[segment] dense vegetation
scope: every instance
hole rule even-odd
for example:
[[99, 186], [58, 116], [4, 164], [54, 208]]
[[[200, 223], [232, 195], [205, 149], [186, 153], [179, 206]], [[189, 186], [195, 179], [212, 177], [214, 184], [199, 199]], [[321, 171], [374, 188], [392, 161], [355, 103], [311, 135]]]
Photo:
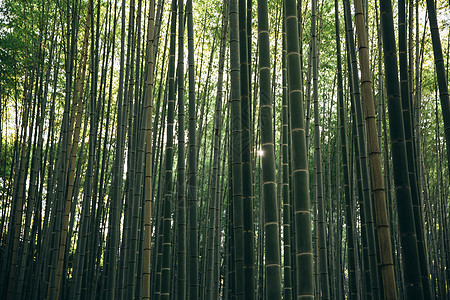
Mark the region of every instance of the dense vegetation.
[[437, 299], [450, 299], [450, 104], [448, 88], [450, 37], [450, 3], [445, 1], [337, 0], [285, 1], [101, 0], [2, 0], [0, 10], [0, 299]]

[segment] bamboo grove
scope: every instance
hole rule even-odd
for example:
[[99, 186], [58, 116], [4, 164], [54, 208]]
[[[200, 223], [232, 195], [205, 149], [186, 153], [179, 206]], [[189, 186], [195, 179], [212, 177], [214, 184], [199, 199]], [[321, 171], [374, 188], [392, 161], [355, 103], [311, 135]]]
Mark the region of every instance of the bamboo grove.
[[450, 299], [450, 103], [448, 85], [450, 50], [450, 2], [441, 0], [318, 0], [304, 1], [198, 0], [2, 0], [0, 10], [0, 299], [325, 299]]

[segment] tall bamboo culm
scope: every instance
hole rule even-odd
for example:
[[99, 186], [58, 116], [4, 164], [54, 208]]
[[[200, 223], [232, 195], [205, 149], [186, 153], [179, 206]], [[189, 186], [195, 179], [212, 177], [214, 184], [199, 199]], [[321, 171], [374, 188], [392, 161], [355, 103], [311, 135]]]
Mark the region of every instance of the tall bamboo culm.
[[259, 55], [260, 97], [261, 137], [260, 143], [261, 147], [262, 184], [262, 188], [264, 203], [264, 231], [266, 243], [264, 248], [265, 252], [265, 266], [264, 264], [266, 282], [265, 291], [265, 295], [266, 299], [281, 299], [281, 273], [280, 250], [278, 210], [278, 205], [276, 195], [277, 190], [275, 172], [275, 153], [273, 135], [273, 111], [271, 92], [270, 61], [269, 33], [268, 20], [268, 6], [266, 0], [260, 0], [258, 3], [258, 33]]
[[291, 220], [292, 208], [289, 187], [289, 154], [288, 141], [289, 129], [288, 125], [289, 119], [288, 105], [287, 84], [286, 53], [286, 45], [285, 22], [283, 22], [283, 29], [282, 38], [283, 42], [282, 65], [282, 87], [283, 91], [282, 98], [282, 130], [281, 135], [282, 171], [282, 185], [283, 219], [283, 249], [284, 253], [283, 270], [283, 276], [284, 280], [283, 291], [284, 299], [293, 299], [293, 288], [292, 261]]
[[171, 215], [173, 195], [172, 188], [173, 175], [172, 175], [174, 151], [173, 148], [174, 131], [175, 97], [175, 57], [176, 37], [177, 1], [173, 0], [171, 6], [170, 44], [169, 57], [168, 82], [167, 121], [165, 168], [164, 189], [162, 211], [162, 251], [161, 270], [160, 295], [160, 299], [169, 299], [170, 294], [171, 272], [171, 257], [172, 243], [171, 239], [172, 233], [172, 220]]
[[322, 169], [321, 139], [319, 105], [318, 84], [319, 70], [319, 50], [317, 46], [318, 41], [317, 18], [317, 1], [313, 0], [311, 3], [311, 30], [312, 34], [311, 39], [311, 47], [313, 90], [312, 98], [314, 105], [314, 189], [315, 204], [314, 210], [317, 215], [317, 222], [313, 223], [318, 225], [315, 229], [315, 234], [318, 235], [316, 248], [318, 251], [318, 261], [315, 261], [315, 268], [319, 270], [319, 286], [316, 286], [316, 297], [323, 299], [330, 299], [330, 295], [328, 269], [328, 264], [326, 242], [327, 238], [326, 235], [325, 222], [324, 187]]
[[187, 191], [189, 227], [189, 235], [188, 239], [189, 243], [188, 269], [189, 283], [189, 299], [194, 300], [198, 299], [199, 284], [198, 279], [198, 236], [199, 232], [198, 228], [197, 199], [197, 168], [196, 133], [197, 115], [196, 117], [195, 76], [195, 66], [193, 21], [192, 0], [188, 0], [186, 4], [187, 25], [188, 37], [188, 66], [189, 88], [189, 102], [188, 147], [188, 186]]
[[146, 62], [146, 70], [147, 74], [146, 83], [145, 114], [146, 112], [145, 135], [146, 142], [145, 155], [145, 166], [144, 201], [143, 212], [144, 216], [143, 247], [142, 290], [142, 299], [150, 299], [150, 273], [151, 251], [151, 238], [152, 224], [151, 226], [152, 208], [151, 206], [152, 202], [152, 163], [153, 159], [152, 146], [153, 124], [152, 120], [153, 114], [153, 79], [154, 81], [153, 70], [154, 64], [153, 60], [154, 56], [153, 52], [154, 34], [155, 3], [154, 0], [150, 0], [149, 5], [149, 14], [147, 40], [146, 51], [147, 55]]
[[304, 106], [302, 100], [300, 65], [298, 23], [296, 1], [292, 0], [286, 0], [284, 3], [285, 7], [286, 39], [288, 82], [288, 87], [290, 123], [292, 177], [294, 209], [295, 243], [296, 247], [295, 252], [296, 261], [297, 289], [297, 299], [314, 299], [313, 268], [312, 239], [310, 208], [309, 187], [309, 176], [307, 159], [305, 126], [304, 115], [300, 112], [304, 112]]
[[396, 299], [396, 283], [394, 275], [392, 252], [389, 224], [386, 205], [384, 184], [382, 171], [380, 145], [379, 145], [374, 103], [373, 94], [372, 77], [369, 62], [369, 53], [362, 0], [354, 0], [355, 14], [355, 20], [357, 32], [357, 37], [359, 49], [359, 58], [361, 69], [361, 86], [363, 102], [365, 110], [365, 119], [367, 131], [367, 140], [369, 155], [373, 200], [373, 206], [375, 213], [376, 232], [378, 244], [378, 249], [384, 299]]
[[232, 248], [234, 259], [233, 263], [235, 268], [234, 277], [234, 294], [237, 299], [243, 299], [244, 295], [244, 259], [243, 212], [243, 197], [242, 174], [242, 138], [241, 115], [240, 70], [239, 29], [238, 6], [237, 0], [230, 0], [229, 13], [229, 26], [230, 32], [229, 36], [230, 44], [230, 89], [230, 114], [231, 122], [230, 126], [231, 134], [231, 171], [232, 209], [233, 239], [234, 246]]

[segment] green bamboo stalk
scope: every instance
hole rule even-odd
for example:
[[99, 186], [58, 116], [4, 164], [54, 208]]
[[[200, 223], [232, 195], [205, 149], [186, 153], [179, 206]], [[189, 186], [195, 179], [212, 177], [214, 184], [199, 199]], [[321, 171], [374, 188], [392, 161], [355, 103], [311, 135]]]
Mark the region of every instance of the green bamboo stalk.
[[234, 244], [233, 248], [235, 269], [234, 294], [237, 299], [243, 299], [244, 293], [244, 258], [243, 213], [242, 158], [241, 99], [240, 91], [239, 36], [238, 4], [236, 0], [231, 0], [229, 10], [230, 42], [230, 66], [231, 88], [230, 96], [231, 116], [231, 141], [232, 187], [233, 217], [232, 221], [233, 225]]
[[177, 299], [182, 300], [186, 298], [186, 214], [185, 159], [185, 103], [184, 96], [185, 92], [184, 81], [184, 11], [184, 0], [179, 0], [178, 3], [178, 64], [177, 70], [178, 88], [178, 154], [177, 159], [178, 163], [177, 184], [177, 226], [176, 230], [177, 234], [177, 272], [176, 293]]
[[[135, 72], [134, 68], [138, 69], [137, 65], [138, 61], [136, 53], [137, 27], [141, 25], [137, 23], [136, 10], [139, 13], [140, 6], [136, 7], [135, 0], [132, 0], [130, 4], [130, 23], [129, 27], [131, 39], [129, 37], [130, 51], [130, 73], [127, 82], [127, 96], [129, 105], [128, 112], [129, 123], [128, 128], [128, 144], [126, 193], [126, 197], [129, 207], [127, 211], [129, 219], [128, 227], [127, 240], [125, 241], [126, 249], [124, 257], [124, 262], [125, 268], [122, 276], [123, 280], [122, 285], [122, 292], [123, 298], [134, 298], [135, 288], [135, 282], [136, 258], [138, 243], [138, 226], [140, 214], [139, 212], [140, 206], [140, 198], [134, 197], [140, 188], [140, 184], [136, 189], [135, 184], [139, 181], [136, 176], [139, 170], [142, 165], [142, 161], [139, 157], [140, 153], [138, 149], [139, 142], [137, 137], [140, 126], [140, 113], [138, 116], [139, 106], [139, 98], [134, 100], [135, 80]], [[136, 164], [139, 163], [139, 168]]]
[[251, 44], [248, 44], [247, 24], [246, 15], [247, 11], [246, 0], [238, 0], [239, 12], [239, 38], [240, 70], [241, 111], [242, 147], [242, 167], [243, 201], [244, 229], [244, 299], [254, 299], [255, 295], [254, 268], [254, 240], [253, 217], [253, 196], [252, 192], [253, 185], [252, 164], [251, 129], [250, 117], [251, 103], [249, 93], [251, 88], [249, 79], [250, 75], [249, 54], [251, 50]]
[[262, 185], [264, 204], [264, 232], [266, 240], [265, 252], [265, 277], [266, 281], [265, 296], [268, 299], [281, 299], [281, 272], [278, 209], [276, 194], [275, 159], [275, 153], [273, 135], [273, 110], [271, 92], [270, 59], [269, 34], [268, 17], [268, 6], [267, 1], [261, 0], [258, 3], [258, 39], [259, 51], [260, 101], [261, 135], [261, 142]]
[[[221, 233], [225, 226], [222, 223], [222, 219], [225, 203], [225, 177], [226, 168], [227, 160], [226, 162], [227, 156], [222, 154], [222, 162], [219, 166], [219, 170], [218, 170], [221, 175], [221, 179], [220, 186], [217, 191], [217, 196], [219, 200], [218, 206], [216, 209], [216, 220], [215, 231], [216, 229], [214, 244], [214, 254], [215, 258], [214, 267], [214, 283], [215, 287], [213, 295], [213, 299], [217, 299], [222, 295], [221, 290], [223, 290], [223, 282], [221, 276], [223, 268], [220, 266], [225, 263], [225, 259], [222, 259], [220, 252], [221, 251], [220, 242], [222, 238], [222, 234]], [[223, 140], [224, 140], [222, 149], [225, 154], [228, 147], [228, 143], [229, 141], [228, 136], [229, 132], [227, 127], [222, 135]], [[222, 113], [222, 120], [224, 120], [224, 113]], [[226, 33], [223, 35], [226, 36]]]
[[172, 184], [173, 150], [174, 123], [175, 103], [175, 49], [177, 2], [173, 0], [171, 6], [171, 17], [170, 40], [169, 60], [168, 81], [168, 86], [169, 90], [168, 95], [166, 143], [164, 192], [164, 199], [162, 215], [163, 216], [162, 229], [162, 251], [160, 293], [160, 299], [169, 299], [171, 271], [171, 250], [172, 246], [171, 235], [171, 224], [172, 220], [171, 215], [172, 195]]
[[311, 29], [312, 35], [311, 40], [313, 89], [314, 115], [314, 180], [316, 205], [317, 213], [317, 224], [316, 233], [318, 236], [318, 243], [316, 247], [319, 253], [318, 262], [316, 260], [316, 266], [318, 266], [320, 274], [319, 273], [320, 286], [316, 291], [316, 295], [324, 299], [330, 299], [330, 293], [328, 275], [328, 267], [326, 243], [325, 214], [323, 188], [322, 159], [320, 143], [320, 139], [321, 135], [320, 130], [319, 100], [318, 91], [318, 75], [319, 61], [318, 54], [316, 20], [317, 16], [317, 1], [311, 1]]
[[286, 37], [287, 49], [288, 84], [289, 98], [290, 128], [292, 161], [292, 177], [294, 201], [296, 248], [297, 284], [297, 297], [303, 299], [314, 299], [313, 271], [312, 240], [309, 189], [309, 178], [308, 171], [304, 117], [303, 113], [304, 111], [302, 99], [299, 47], [298, 38], [298, 19], [296, 13], [296, 4], [294, 0], [285, 0], [285, 7]]
[[282, 38], [283, 42], [282, 63], [282, 87], [283, 91], [282, 98], [282, 130], [281, 134], [282, 170], [283, 173], [282, 178], [282, 188], [283, 210], [283, 248], [284, 254], [283, 259], [283, 272], [284, 278], [283, 293], [284, 299], [289, 300], [293, 299], [292, 286], [292, 269], [291, 258], [292, 254], [291, 250], [291, 201], [289, 189], [289, 160], [288, 137], [289, 132], [288, 123], [288, 106], [287, 85], [286, 46], [286, 41], [285, 22], [283, 22], [283, 27]]
[[152, 194], [152, 164], [153, 160], [152, 159], [152, 141], [153, 127], [152, 123], [153, 105], [153, 86], [154, 82], [153, 67], [154, 66], [153, 59], [153, 48], [155, 8], [155, 4], [154, 0], [150, 0], [149, 5], [149, 13], [146, 53], [147, 51], [146, 66], [147, 77], [146, 80], [146, 97], [144, 102], [146, 115], [145, 130], [146, 147], [145, 148], [145, 172], [144, 195], [143, 215], [144, 228], [143, 233], [144, 237], [143, 246], [143, 252], [142, 299], [150, 299], [150, 278], [151, 246], [151, 218], [152, 212], [151, 208]]
[[113, 165], [113, 184], [112, 186], [109, 222], [106, 259], [105, 282], [105, 297], [111, 299], [115, 298], [118, 247], [120, 242], [119, 231], [119, 226], [122, 209], [122, 198], [123, 170], [123, 159], [124, 155], [123, 146], [125, 139], [124, 133], [122, 129], [124, 123], [124, 90], [123, 86], [124, 84], [125, 46], [125, 1], [122, 1], [122, 22], [121, 37], [120, 60], [119, 86], [118, 93], [117, 132], [117, 140], [116, 153]]
[[195, 97], [195, 93], [194, 42], [192, 6], [192, 0], [188, 0], [186, 4], [187, 25], [188, 37], [188, 61], [189, 83], [189, 124], [188, 141], [189, 145], [188, 152], [188, 186], [187, 193], [189, 209], [189, 261], [188, 265], [189, 279], [189, 299], [194, 300], [198, 299], [198, 292], [199, 288], [198, 277], [198, 238], [197, 201], [197, 155], [195, 140], [196, 142], [196, 126], [197, 122]]

